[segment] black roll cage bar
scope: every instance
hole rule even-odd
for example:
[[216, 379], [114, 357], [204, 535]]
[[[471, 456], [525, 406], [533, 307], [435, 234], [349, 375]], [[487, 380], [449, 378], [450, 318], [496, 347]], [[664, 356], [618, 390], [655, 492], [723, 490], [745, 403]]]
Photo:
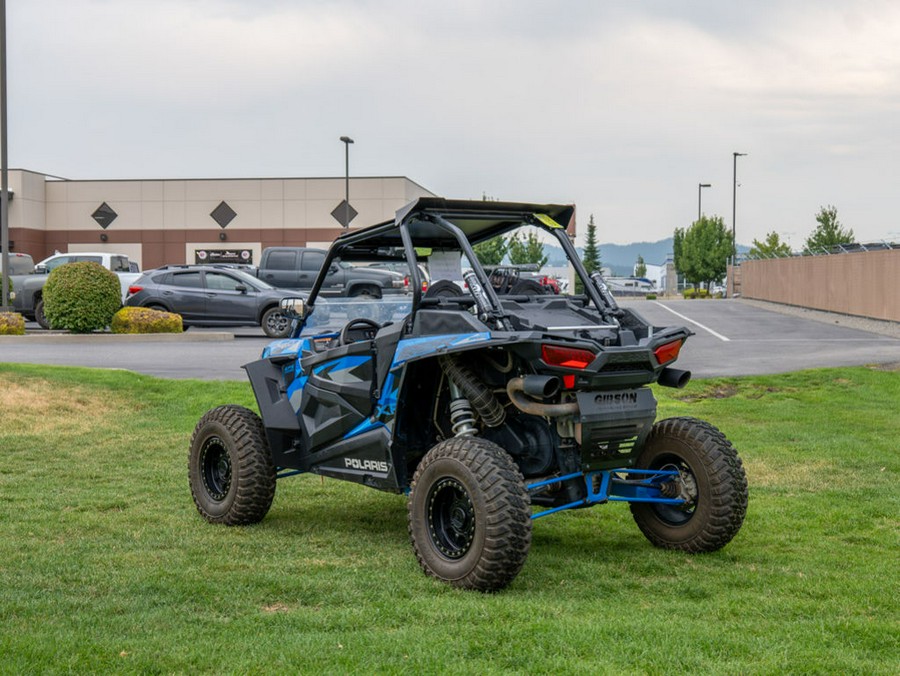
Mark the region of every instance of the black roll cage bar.
[[603, 312], [607, 306], [583, 265], [573, 245], [564, 229], [560, 227], [549, 227], [535, 217], [535, 213], [543, 213], [547, 207], [536, 205], [521, 204], [512, 209], [506, 209], [492, 203], [470, 202], [471, 206], [459, 201], [448, 204], [449, 208], [432, 207], [416, 208], [421, 202], [446, 202], [441, 200], [426, 198], [410, 204], [398, 211], [395, 220], [340, 235], [326, 253], [325, 259], [307, 299], [307, 314], [313, 307], [333, 260], [348, 247], [395, 232], [399, 232], [403, 252], [410, 271], [410, 279], [413, 284], [412, 313], [416, 312], [421, 304], [422, 296], [420, 276], [414, 242], [409, 231], [410, 225], [415, 222], [430, 222], [451, 235], [467, 258], [491, 305], [492, 319], [501, 320], [507, 316], [501, 303], [475, 253], [471, 243], [461, 228], [454, 224], [450, 219], [457, 218], [463, 219], [478, 216], [494, 220], [508, 220], [510, 225], [490, 235], [491, 237], [502, 234], [522, 225], [533, 225], [553, 235], [559, 243], [576, 272], [583, 282], [586, 293], [597, 310]]

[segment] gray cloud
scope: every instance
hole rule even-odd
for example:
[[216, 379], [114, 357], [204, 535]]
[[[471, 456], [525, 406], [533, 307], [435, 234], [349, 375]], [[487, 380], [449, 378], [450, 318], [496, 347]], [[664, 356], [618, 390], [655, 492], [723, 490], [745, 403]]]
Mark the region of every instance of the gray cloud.
[[577, 202], [582, 222], [594, 212], [604, 241], [664, 238], [696, 217], [696, 183], [714, 183], [704, 194], [704, 211], [731, 217], [732, 151], [749, 152], [739, 163], [738, 234], [742, 243], [775, 228], [800, 245], [820, 204], [836, 204], [843, 221], [865, 239], [877, 239], [897, 230], [892, 201], [897, 171], [900, 53], [894, 48], [900, 31], [900, 8], [889, 2], [685, 2], [456, 2], [366, 1], [290, 2], [33, 0], [9, 5], [11, 164], [74, 177], [340, 175], [344, 168], [339, 134], [354, 135], [351, 170], [367, 175], [403, 174], [449, 196]]

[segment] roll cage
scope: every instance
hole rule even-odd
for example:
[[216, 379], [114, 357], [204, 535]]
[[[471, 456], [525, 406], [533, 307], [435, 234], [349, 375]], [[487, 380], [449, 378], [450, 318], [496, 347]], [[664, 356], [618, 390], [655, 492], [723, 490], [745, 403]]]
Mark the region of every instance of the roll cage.
[[427, 249], [460, 251], [467, 259], [478, 288], [471, 288], [473, 296], [485, 306], [480, 308], [487, 322], [500, 328], [508, 326], [509, 317], [474, 251], [473, 246], [526, 225], [534, 226], [546, 232], [556, 240], [583, 283], [585, 292], [590, 301], [601, 314], [606, 315], [610, 309], [610, 303], [592, 283], [566, 231], [573, 220], [575, 209], [570, 205], [539, 204], [456, 200], [429, 197], [418, 199], [397, 212], [395, 219], [339, 236], [328, 251], [321, 270], [309, 294], [306, 313], [313, 312], [328, 269], [336, 258], [346, 261], [365, 260], [404, 261], [408, 267], [412, 290], [412, 310], [413, 316], [423, 303], [422, 281], [418, 265], [424, 258], [417, 250]]

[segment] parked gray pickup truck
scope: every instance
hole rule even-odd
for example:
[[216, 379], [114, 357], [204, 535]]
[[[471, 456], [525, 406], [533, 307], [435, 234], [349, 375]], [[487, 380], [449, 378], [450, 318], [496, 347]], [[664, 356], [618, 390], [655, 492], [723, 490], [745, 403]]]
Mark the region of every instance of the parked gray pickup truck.
[[[311, 290], [327, 253], [320, 249], [284, 246], [286, 247], [270, 247], [263, 250], [259, 266], [256, 272], [258, 278], [278, 288], [297, 289], [307, 291]], [[357, 267], [345, 262], [332, 264], [323, 284], [323, 295], [327, 296], [380, 298], [385, 295], [401, 293], [407, 288], [403, 275], [389, 270]]]
[[34, 266], [34, 273], [11, 277], [15, 298], [12, 303], [15, 311], [36, 322], [45, 329], [50, 327], [43, 313], [43, 288], [48, 278], [48, 273], [59, 266], [69, 263], [89, 261], [95, 262], [116, 273], [119, 278], [123, 301], [130, 284], [140, 276], [140, 272], [132, 272], [134, 265], [125, 255], [100, 252], [56, 254], [42, 261]]

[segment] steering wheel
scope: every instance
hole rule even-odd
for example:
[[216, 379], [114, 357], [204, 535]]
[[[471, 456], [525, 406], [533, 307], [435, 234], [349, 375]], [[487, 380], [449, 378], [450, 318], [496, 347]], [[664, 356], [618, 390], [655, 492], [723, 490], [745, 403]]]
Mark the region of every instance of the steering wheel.
[[371, 319], [363, 317], [359, 317], [351, 320], [342, 328], [339, 338], [339, 345], [346, 345], [355, 342], [355, 339], [351, 339], [350, 335], [352, 331], [367, 328], [372, 329], [375, 333], [382, 327], [379, 323]]

